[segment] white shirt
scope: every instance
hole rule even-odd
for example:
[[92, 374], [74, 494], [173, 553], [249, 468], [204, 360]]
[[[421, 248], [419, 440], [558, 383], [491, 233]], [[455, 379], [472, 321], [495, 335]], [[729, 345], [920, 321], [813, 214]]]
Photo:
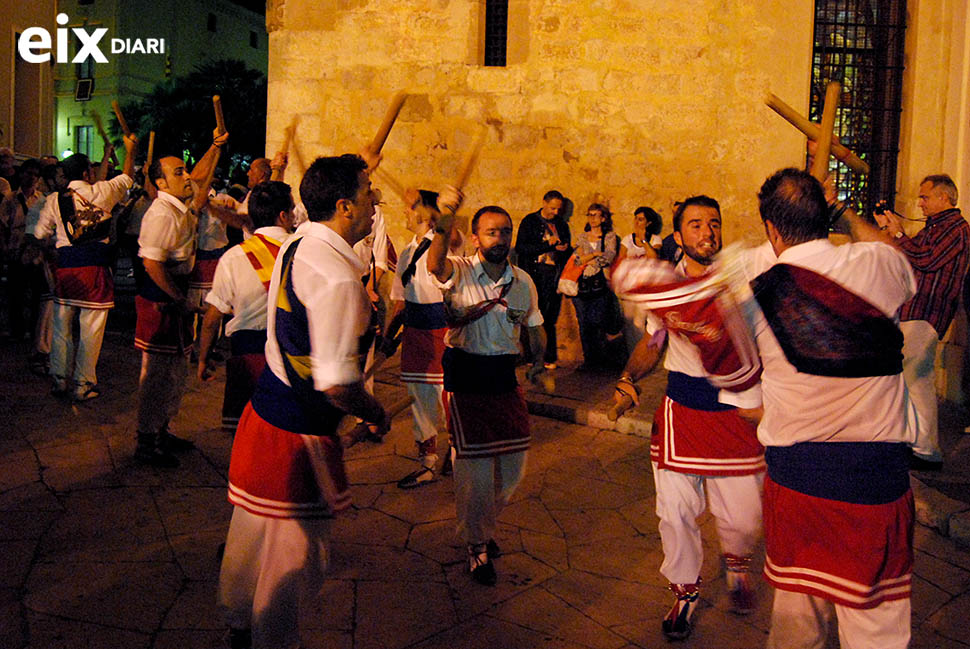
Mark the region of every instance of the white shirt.
[[197, 218], [183, 202], [165, 191], [159, 191], [156, 198], [144, 214], [138, 241], [140, 257], [156, 261], [172, 263], [174, 267], [169, 270], [177, 275], [185, 275], [191, 272], [195, 259]]
[[444, 293], [444, 300], [452, 310], [459, 310], [499, 296], [505, 285], [514, 280], [514, 284], [504, 298], [507, 305], [498, 304], [483, 317], [461, 328], [447, 330], [445, 341], [447, 346], [458, 348], [469, 353], [485, 355], [519, 354], [519, 325], [533, 327], [543, 324], [543, 318], [539, 311], [536, 288], [530, 276], [518, 267], [508, 264], [498, 282], [493, 282], [486, 272], [479, 253], [466, 257], [449, 257], [453, 267], [452, 275], [444, 284], [432, 276], [432, 280]]
[[367, 269], [365, 273], [369, 272], [372, 256], [375, 267], [388, 271], [388, 240], [385, 220], [380, 206], [376, 204], [372, 224], [371, 233], [356, 244], [353, 249]]
[[[121, 174], [112, 179], [101, 181], [91, 184], [81, 180], [74, 180], [69, 183], [68, 187], [85, 199], [110, 214], [114, 206], [124, 198], [126, 192], [133, 184], [132, 178], [126, 174]], [[42, 240], [46, 239], [52, 234], [56, 234], [56, 248], [72, 245], [63, 224], [57, 198], [57, 193], [52, 193], [44, 204], [39, 218], [32, 233], [35, 238]], [[75, 197], [75, 210], [79, 207]], [[103, 241], [108, 242], [107, 237]]]
[[[292, 268], [293, 288], [298, 298], [306, 308], [310, 331], [312, 377], [315, 389], [321, 392], [337, 385], [348, 385], [361, 380], [359, 338], [367, 331], [370, 315], [370, 301], [360, 279], [365, 270], [350, 245], [332, 229], [320, 222], [304, 222], [282, 247], [277, 259], [281, 261], [287, 249], [297, 241], [303, 240], [295, 255]], [[268, 295], [266, 364], [280, 380], [289, 385], [276, 339], [276, 298], [280, 289], [281, 263], [276, 263]]]
[[625, 236], [621, 241], [621, 245], [625, 247], [627, 251], [627, 258], [637, 258], [647, 254], [645, 248], [642, 246], [638, 246], [634, 241], [633, 235], [632, 233]]
[[[390, 294], [392, 300], [423, 304], [442, 303], [442, 293], [427, 270], [427, 251], [416, 261], [414, 274], [407, 286], [403, 285], [402, 276], [408, 266], [419, 243], [415, 236], [401, 254], [392, 283]], [[422, 239], [432, 240], [434, 235], [433, 230], [429, 230]]]
[[[758, 429], [759, 440], [766, 446], [786, 446], [801, 442], [914, 442], [916, 430], [907, 426], [908, 399], [902, 375], [849, 378], [819, 376], [798, 372], [786, 357], [760, 309], [755, 302], [751, 310], [755, 335], [764, 366], [762, 385], [765, 412]], [[898, 309], [915, 293], [916, 285], [910, 265], [903, 254], [887, 244], [865, 242], [835, 246], [824, 238], [789, 247], [778, 256], [777, 261], [815, 271], [861, 297], [898, 323]], [[754, 252], [746, 266], [750, 280], [771, 266], [767, 257]]]
[[[212, 288], [205, 298], [206, 302], [217, 308], [221, 313], [234, 315], [225, 326], [227, 337], [240, 330], [265, 330], [267, 325], [267, 291], [241, 246], [237, 245], [231, 248], [220, 258], [214, 275]], [[254, 232], [282, 243], [289, 237], [289, 233], [278, 225], [258, 229]]]

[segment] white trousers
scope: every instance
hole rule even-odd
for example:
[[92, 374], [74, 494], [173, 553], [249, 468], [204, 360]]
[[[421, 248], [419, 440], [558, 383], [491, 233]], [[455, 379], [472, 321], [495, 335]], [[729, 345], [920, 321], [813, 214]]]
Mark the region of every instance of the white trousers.
[[35, 353], [50, 355], [52, 347], [54, 309], [54, 303], [52, 299], [46, 299], [39, 302], [38, 311], [38, 315], [34, 335], [34, 349]]
[[525, 473], [527, 451], [486, 458], [455, 458], [453, 475], [456, 499], [457, 533], [466, 544], [484, 543], [493, 538], [497, 519], [503, 507], [507, 505]]
[[188, 358], [183, 354], [159, 354], [142, 351], [142, 362], [139, 383], [139, 395], [137, 419], [138, 432], [142, 434], [158, 434], [169, 420], [176, 416], [185, 387], [188, 370]]
[[233, 511], [220, 572], [218, 603], [229, 626], [238, 629], [252, 628], [252, 649], [294, 649], [300, 646], [299, 627], [300, 609], [312, 606], [312, 600], [320, 595], [329, 559], [330, 519], [301, 520], [268, 518], [254, 515], [237, 506]]
[[[108, 309], [91, 309], [55, 303], [51, 344], [50, 371], [55, 378], [62, 379], [72, 376], [77, 385], [97, 384], [96, 368], [100, 353], [107, 319]], [[79, 322], [79, 338], [75, 356], [75, 346], [73, 336], [73, 322], [76, 317]]]
[[766, 649], [824, 649], [833, 612], [837, 616], [838, 632], [841, 649], [907, 649], [911, 634], [911, 599], [889, 601], [871, 609], [858, 609], [839, 605], [815, 596], [783, 590], [775, 590], [770, 631]]
[[442, 398], [443, 392], [443, 385], [439, 384], [408, 382], [405, 385], [409, 396], [413, 398], [411, 409], [413, 424], [413, 434], [416, 442], [422, 442], [436, 436], [443, 427], [444, 421], [444, 411]]
[[918, 428], [916, 441], [913, 447], [914, 454], [932, 461], [939, 461], [943, 459], [939, 443], [938, 426], [938, 408], [935, 384], [935, 365], [938, 334], [929, 322], [921, 320], [900, 322], [900, 329], [904, 335], [903, 356], [903, 375], [912, 402], [916, 410]]
[[653, 471], [656, 490], [656, 507], [664, 557], [660, 570], [661, 574], [674, 584], [694, 584], [699, 577], [703, 558], [702, 540], [697, 518], [708, 508], [713, 516], [723, 552], [743, 556], [751, 555], [762, 533], [762, 509], [761, 498], [764, 473], [741, 476], [714, 477], [680, 473], [660, 468], [653, 462]]

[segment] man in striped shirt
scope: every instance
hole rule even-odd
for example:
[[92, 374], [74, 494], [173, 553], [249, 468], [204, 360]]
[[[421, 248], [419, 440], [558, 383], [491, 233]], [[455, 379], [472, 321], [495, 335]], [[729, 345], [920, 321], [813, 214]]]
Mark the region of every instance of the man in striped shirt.
[[900, 328], [904, 336], [904, 375], [911, 398], [916, 408], [918, 425], [917, 441], [913, 448], [912, 468], [924, 470], [941, 470], [942, 456], [938, 438], [937, 399], [934, 381], [935, 358], [937, 341], [943, 338], [955, 314], [964, 278], [970, 264], [970, 227], [956, 206], [958, 195], [957, 187], [947, 174], [925, 176], [919, 187], [919, 206], [926, 220], [926, 226], [912, 238], [905, 235], [898, 216], [889, 210], [875, 216], [882, 229], [889, 232], [912, 265], [918, 287], [915, 296], [901, 308]]

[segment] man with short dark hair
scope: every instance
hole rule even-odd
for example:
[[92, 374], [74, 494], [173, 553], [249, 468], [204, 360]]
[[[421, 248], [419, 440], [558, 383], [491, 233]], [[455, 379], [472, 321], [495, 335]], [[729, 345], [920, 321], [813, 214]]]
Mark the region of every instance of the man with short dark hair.
[[282, 246], [273, 269], [267, 301], [266, 367], [237, 427], [229, 471], [229, 500], [234, 506], [220, 575], [219, 602], [226, 612], [232, 638], [241, 645], [250, 631], [253, 649], [299, 647], [299, 622], [302, 605], [318, 597], [329, 558], [329, 527], [332, 516], [350, 506], [350, 494], [337, 427], [345, 413], [378, 425], [378, 435], [386, 434], [390, 420], [381, 405], [364, 389], [361, 351], [369, 347], [370, 302], [360, 279], [363, 268], [351, 246], [370, 232], [375, 200], [368, 173], [379, 160], [373, 157], [371, 166], [358, 156], [318, 158], [304, 176], [299, 190], [309, 217]]
[[916, 294], [902, 309], [900, 315], [900, 328], [904, 336], [904, 375], [917, 414], [918, 430], [917, 442], [913, 448], [912, 468], [920, 470], [938, 470], [942, 468], [942, 455], [939, 443], [937, 401], [935, 382], [935, 360], [938, 341], [944, 337], [957, 309], [964, 279], [970, 266], [970, 227], [956, 206], [958, 198], [957, 187], [949, 176], [943, 174], [924, 177], [919, 187], [919, 206], [926, 220], [924, 228], [912, 238], [905, 235], [899, 217], [890, 210], [875, 215], [882, 229], [894, 237], [896, 243], [912, 264], [918, 286]]
[[568, 225], [561, 214], [565, 198], [558, 190], [549, 190], [543, 197], [543, 208], [525, 216], [520, 223], [515, 245], [518, 266], [530, 275], [536, 287], [546, 340], [544, 359], [546, 369], [554, 369], [557, 364], [557, 348], [556, 325], [560, 311], [562, 298], [557, 289], [559, 277], [569, 257], [571, 237]]
[[[624, 399], [639, 400], [635, 383], [655, 368], [667, 341], [664, 366], [668, 373], [666, 396], [655, 414], [651, 442], [651, 455], [656, 493], [656, 509], [664, 556], [660, 571], [668, 580], [676, 599], [662, 623], [662, 631], [669, 639], [684, 639], [692, 632], [692, 618], [698, 603], [703, 551], [697, 518], [707, 509], [713, 515], [721, 545], [732, 612], [746, 614], [753, 610], [755, 593], [749, 570], [761, 529], [761, 486], [766, 466], [754, 425], [742, 415], [739, 407], [754, 408], [760, 404], [760, 390], [754, 385], [734, 394], [716, 387], [694, 337], [712, 327], [706, 315], [688, 307], [675, 311], [647, 310], [646, 333], [633, 352], [616, 387], [617, 409]], [[673, 236], [685, 255], [675, 269], [681, 279], [693, 279], [707, 277], [722, 246], [719, 202], [700, 194], [679, 203], [673, 218]]]
[[[50, 363], [50, 369], [54, 384], [52, 392], [58, 396], [72, 396], [77, 402], [95, 398], [100, 394], [96, 373], [108, 311], [114, 304], [114, 286], [111, 271], [112, 254], [109, 245], [111, 211], [133, 184], [132, 176], [137, 139], [132, 134], [124, 137], [126, 153], [122, 174], [110, 180], [95, 182], [89, 158], [82, 154], [75, 154], [62, 162], [68, 185], [66, 191], [56, 193], [54, 199], [46, 201], [32, 235], [41, 242], [54, 234], [57, 256], [55, 275], [54, 319]], [[75, 318], [79, 321], [80, 333], [76, 356], [72, 331]], [[73, 390], [69, 391], [69, 380], [73, 381]]]
[[226, 380], [222, 416], [222, 429], [234, 432], [244, 408], [252, 396], [257, 381], [265, 366], [266, 318], [267, 293], [274, 262], [281, 246], [291, 232], [293, 201], [289, 185], [276, 181], [267, 181], [253, 187], [249, 213], [256, 228], [252, 237], [228, 250], [220, 259], [215, 270], [212, 286], [205, 299], [208, 304], [202, 324], [199, 347], [198, 376], [203, 381], [213, 377], [209, 357], [224, 316], [233, 316], [226, 325], [226, 334], [230, 340], [232, 354], [226, 364]]
[[170, 468], [178, 466], [179, 462], [174, 453], [192, 449], [193, 444], [172, 434], [168, 425], [178, 412], [188, 371], [188, 355], [191, 351], [193, 315], [198, 311], [188, 301], [188, 280], [195, 261], [197, 241], [197, 214], [207, 199], [211, 172], [228, 137], [215, 130], [212, 145], [190, 174], [183, 160], [174, 156], [161, 156], [155, 159], [149, 169], [149, 179], [158, 190], [157, 196], [143, 216], [138, 243], [146, 275], [145, 280], [136, 297], [137, 318], [134, 345], [143, 353], [139, 389], [135, 460], [141, 464]]
[[805, 171], [785, 168], [766, 180], [758, 196], [768, 241], [778, 259], [747, 255], [745, 269], [752, 281], [754, 332], [764, 368], [762, 377], [764, 413], [758, 428], [758, 439], [765, 445], [768, 473], [764, 486], [765, 576], [776, 590], [768, 648], [822, 647], [834, 610], [843, 647], [907, 648], [911, 624], [910, 598], [913, 558], [914, 504], [908, 474], [908, 447], [916, 434], [907, 424], [908, 396], [902, 374], [903, 337], [897, 326], [899, 310], [913, 295], [917, 286], [909, 263], [884, 234], [841, 205], [833, 212], [857, 243], [836, 246], [827, 241], [831, 216], [820, 184]]
[[497, 577], [492, 561], [499, 549], [493, 538], [499, 513], [508, 502], [524, 474], [526, 455], [531, 439], [526, 406], [515, 375], [521, 328], [525, 326], [534, 363], [527, 373], [531, 379], [543, 370], [544, 336], [535, 285], [528, 274], [508, 262], [512, 239], [512, 221], [507, 211], [497, 206], [482, 207], [471, 221], [472, 240], [478, 250], [469, 257], [447, 257], [454, 226], [454, 212], [461, 200], [456, 190], [449, 188], [438, 201], [445, 213], [439, 217], [428, 253], [427, 268], [444, 296], [449, 325], [443, 357], [444, 385], [447, 396], [449, 429], [455, 454], [454, 477], [458, 531], [466, 544], [471, 577], [480, 584], [495, 585]]

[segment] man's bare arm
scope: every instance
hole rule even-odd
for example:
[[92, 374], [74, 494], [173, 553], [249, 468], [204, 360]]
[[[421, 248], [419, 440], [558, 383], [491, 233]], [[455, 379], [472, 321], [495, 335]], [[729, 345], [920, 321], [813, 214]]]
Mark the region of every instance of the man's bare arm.
[[532, 365], [526, 375], [528, 379], [532, 379], [544, 370], [544, 359], [547, 342], [545, 332], [542, 326], [534, 326], [530, 327], [526, 327], [526, 332], [530, 351], [532, 354]]
[[205, 381], [210, 380], [214, 375], [214, 369], [209, 362], [209, 355], [213, 347], [218, 334], [219, 327], [224, 314], [213, 305], [209, 304], [204, 316], [200, 332], [199, 355], [197, 374], [199, 379]]
[[347, 385], [336, 385], [323, 392], [333, 404], [342, 410], [369, 423], [376, 424], [378, 428], [377, 435], [382, 436], [386, 434], [390, 427], [390, 421], [387, 413], [378, 401], [367, 392], [362, 381], [360, 381]]

